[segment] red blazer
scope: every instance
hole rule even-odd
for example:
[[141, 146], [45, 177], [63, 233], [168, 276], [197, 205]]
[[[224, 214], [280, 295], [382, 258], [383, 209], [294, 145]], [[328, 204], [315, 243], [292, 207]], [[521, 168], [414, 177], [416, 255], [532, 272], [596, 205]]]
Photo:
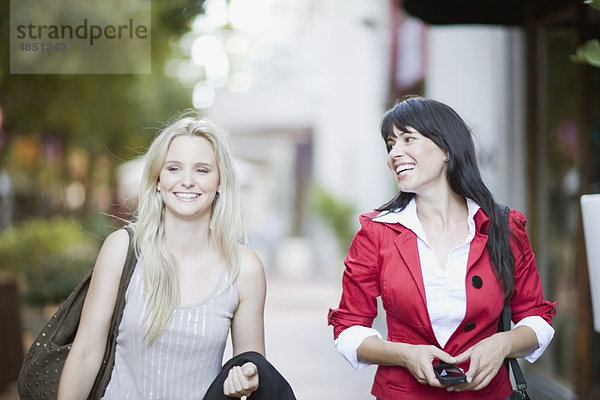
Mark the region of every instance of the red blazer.
[[[329, 311], [329, 324], [333, 325], [335, 339], [346, 328], [356, 325], [371, 327], [377, 312], [377, 297], [381, 297], [386, 316], [389, 341], [440, 346], [435, 337], [428, 314], [417, 245], [417, 237], [412, 231], [397, 223], [384, 223], [371, 221], [379, 212], [373, 212], [360, 216], [361, 228], [355, 236], [346, 257], [342, 284], [343, 290], [339, 308]], [[476, 231], [470, 246], [466, 277], [466, 314], [462, 322], [443, 348], [449, 355], [458, 355], [483, 339], [497, 332], [499, 319], [504, 303], [504, 294], [492, 269], [486, 248], [489, 219], [481, 209], [474, 216]], [[513, 321], [517, 322], [528, 316], [540, 316], [550, 324], [555, 313], [555, 304], [544, 299], [535, 260], [525, 228], [526, 219], [519, 211], [510, 210], [509, 228], [514, 235], [511, 242], [515, 259], [515, 288], [511, 303]], [[503, 367], [486, 388], [480, 391], [454, 392], [421, 384], [403, 367], [378, 366], [371, 394], [384, 400], [414, 399], [506, 399], [512, 392], [507, 369]], [[460, 366], [468, 371], [468, 363]]]

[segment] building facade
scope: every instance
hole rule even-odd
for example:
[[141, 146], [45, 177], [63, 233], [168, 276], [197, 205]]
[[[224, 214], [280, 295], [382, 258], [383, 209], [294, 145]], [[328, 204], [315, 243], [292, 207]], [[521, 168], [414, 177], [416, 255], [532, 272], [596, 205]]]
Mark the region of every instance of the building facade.
[[499, 201], [524, 211], [528, 218], [528, 227], [547, 298], [558, 301], [557, 315], [554, 320], [556, 335], [546, 354], [534, 364], [524, 367], [534, 399], [600, 399], [600, 334], [593, 329], [586, 247], [595, 245], [583, 241], [580, 199], [583, 194], [600, 193], [600, 67], [577, 62], [575, 57], [583, 44], [600, 36], [600, 11], [581, 2], [569, 1], [478, 2], [474, 1], [446, 2], [440, 9], [438, 1], [405, 1], [403, 11], [427, 24], [426, 69], [423, 86], [424, 94], [453, 104], [473, 127], [481, 145], [479, 161], [486, 177]]

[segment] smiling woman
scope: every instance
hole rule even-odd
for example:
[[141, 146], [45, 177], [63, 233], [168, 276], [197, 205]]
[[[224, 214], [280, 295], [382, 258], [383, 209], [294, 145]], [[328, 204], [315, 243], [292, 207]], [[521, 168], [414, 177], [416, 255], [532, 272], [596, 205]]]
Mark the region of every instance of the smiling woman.
[[[163, 296], [154, 296], [149, 299], [149, 307], [153, 310], [148, 332], [151, 338], [159, 332], [166, 322], [178, 299], [174, 298], [170, 293], [177, 293], [176, 282], [168, 272], [172, 265], [171, 256], [165, 249], [158, 234], [162, 231], [167, 232], [179, 219], [172, 219], [172, 210], [190, 209], [174, 194], [180, 192], [194, 192], [190, 187], [200, 193], [199, 180], [203, 180], [206, 167], [198, 169], [198, 163], [210, 164], [213, 177], [219, 187], [219, 196], [216, 198], [216, 187], [212, 194], [206, 193], [202, 201], [194, 201], [192, 205], [204, 204], [204, 213], [197, 216], [206, 230], [210, 227], [210, 237], [215, 246], [219, 247], [230, 271], [229, 280], [235, 279], [239, 268], [239, 255], [238, 244], [244, 235], [243, 218], [236, 175], [234, 169], [232, 154], [226, 132], [209, 121], [186, 117], [180, 119], [162, 131], [153, 142], [148, 151], [140, 190], [139, 205], [136, 215], [136, 231], [135, 240], [142, 253], [152, 255], [145, 270], [145, 281], [158, 285], [151, 290], [161, 292]], [[186, 148], [193, 141], [194, 148]], [[157, 220], [161, 220], [161, 225], [157, 226]]]
[[[505, 358], [523, 357], [531, 362], [541, 356], [553, 337], [552, 318], [555, 312], [554, 304], [544, 299], [540, 280], [525, 228], [525, 217], [519, 211], [511, 210], [507, 224], [492, 195], [481, 179], [470, 129], [452, 108], [435, 100], [418, 97], [409, 97], [398, 103], [383, 116], [381, 134], [388, 150], [387, 163], [398, 184], [399, 192], [392, 200], [372, 212], [360, 215], [361, 228], [355, 236], [347, 253], [342, 284], [343, 292], [338, 308], [329, 312], [329, 322], [334, 328], [335, 346], [357, 370], [369, 364], [379, 365], [371, 393], [380, 400], [423, 399], [472, 400], [476, 399], [503, 400], [509, 397], [512, 391], [507, 369], [502, 366]], [[515, 328], [507, 332], [497, 332], [500, 315], [507, 299], [510, 303]], [[387, 339], [371, 327], [378, 310], [378, 296], [387, 314]], [[461, 377], [457, 382], [436, 376], [435, 368], [441, 363], [458, 366]]]
[[[246, 397], [262, 388], [256, 399], [276, 398], [296, 400], [282, 376], [281, 385], [264, 388], [274, 369], [265, 358], [263, 315], [266, 287], [263, 264], [257, 255], [243, 244], [245, 236], [236, 173], [225, 132], [208, 121], [190, 117], [183, 117], [161, 131], [148, 149], [136, 215], [130, 225], [134, 232], [133, 241], [138, 260], [129, 285], [121, 323], [119, 327], [112, 375], [102, 399], [202, 399], [210, 390], [211, 396]], [[98, 256], [77, 334], [61, 375], [58, 398], [62, 400], [87, 398], [99, 368], [106, 341], [128, 241], [128, 234], [119, 229], [107, 238]], [[221, 370], [226, 341], [231, 335], [234, 359]], [[288, 396], [280, 397], [278, 391], [286, 388]]]

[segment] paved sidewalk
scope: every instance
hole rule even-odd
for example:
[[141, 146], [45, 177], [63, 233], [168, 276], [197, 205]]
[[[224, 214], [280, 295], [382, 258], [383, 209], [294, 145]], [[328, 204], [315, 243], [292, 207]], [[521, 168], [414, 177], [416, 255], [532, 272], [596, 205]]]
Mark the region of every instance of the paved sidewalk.
[[297, 280], [289, 278], [269, 278], [265, 315], [265, 324], [267, 355], [269, 359], [291, 384], [298, 400], [362, 400], [375, 399], [369, 392], [376, 367], [370, 367], [356, 372], [337, 351], [333, 345], [332, 327], [327, 326], [327, 312], [329, 307], [335, 308], [339, 301], [340, 283], [333, 280], [319, 280], [312, 278]]

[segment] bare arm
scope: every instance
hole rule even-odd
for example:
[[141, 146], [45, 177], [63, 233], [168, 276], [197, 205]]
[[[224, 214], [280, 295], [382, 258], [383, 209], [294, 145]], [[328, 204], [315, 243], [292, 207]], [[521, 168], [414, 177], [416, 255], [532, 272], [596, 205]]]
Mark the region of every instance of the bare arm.
[[233, 352], [234, 356], [247, 351], [255, 351], [265, 355], [264, 332], [264, 309], [266, 293], [266, 282], [264, 270], [262, 263], [256, 254], [249, 250], [244, 248], [242, 252], [240, 271], [237, 280], [237, 286], [239, 297], [239, 305], [233, 318], [231, 330], [232, 336]]
[[[237, 286], [239, 298], [239, 305], [233, 318], [231, 330], [234, 356], [247, 351], [254, 351], [265, 355], [264, 331], [264, 308], [266, 293], [266, 283], [263, 264], [253, 251], [243, 248], [242, 253], [240, 270], [237, 280]], [[224, 383], [224, 394], [230, 397], [248, 396], [258, 388], [259, 380], [257, 367], [253, 363], [249, 362], [240, 367], [235, 367], [230, 370], [227, 378]]]
[[58, 400], [79, 400], [87, 398], [100, 367], [102, 361], [111, 320], [117, 296], [119, 283], [127, 253], [129, 242], [129, 234], [124, 230], [118, 230], [107, 237], [98, 255], [87, 296], [84, 305], [78, 330], [61, 375], [58, 392]]
[[524, 326], [498, 333], [507, 337], [509, 343], [508, 352], [505, 358], [517, 358], [525, 356], [538, 347], [538, 342], [535, 333], [531, 328]]

